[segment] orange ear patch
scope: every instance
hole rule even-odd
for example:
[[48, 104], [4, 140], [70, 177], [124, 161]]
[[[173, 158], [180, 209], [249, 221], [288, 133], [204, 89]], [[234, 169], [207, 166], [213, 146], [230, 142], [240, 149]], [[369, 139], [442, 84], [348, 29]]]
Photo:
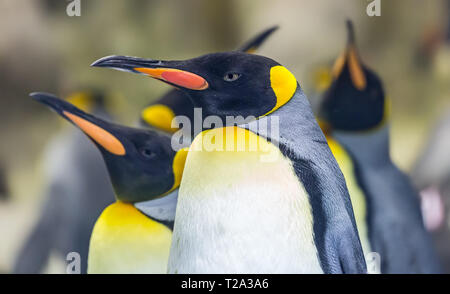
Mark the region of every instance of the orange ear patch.
[[143, 73], [157, 79], [163, 80], [171, 83], [178, 86], [189, 89], [194, 90], [203, 90], [209, 88], [208, 82], [202, 77], [196, 74], [189, 72], [176, 69], [166, 68], [135, 68], [136, 71]]
[[113, 154], [121, 156], [125, 155], [126, 153], [125, 149], [122, 143], [114, 136], [110, 133], [96, 125], [80, 117], [65, 111], [62, 113], [67, 117], [91, 138], [108, 151]]
[[361, 91], [365, 89], [367, 84], [367, 81], [363, 70], [360, 62], [359, 62], [357, 54], [355, 49], [353, 47], [349, 49], [348, 60], [349, 69], [352, 81], [354, 85], [357, 89]]

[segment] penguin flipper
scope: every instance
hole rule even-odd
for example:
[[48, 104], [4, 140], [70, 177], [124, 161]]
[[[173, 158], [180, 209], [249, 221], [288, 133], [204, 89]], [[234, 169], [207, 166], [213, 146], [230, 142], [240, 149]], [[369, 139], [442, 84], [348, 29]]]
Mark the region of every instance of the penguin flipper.
[[352, 232], [347, 232], [339, 236], [338, 247], [338, 252], [340, 264], [342, 269], [342, 273], [347, 274], [357, 274], [366, 273], [367, 269], [364, 257], [361, 250], [359, 237]]

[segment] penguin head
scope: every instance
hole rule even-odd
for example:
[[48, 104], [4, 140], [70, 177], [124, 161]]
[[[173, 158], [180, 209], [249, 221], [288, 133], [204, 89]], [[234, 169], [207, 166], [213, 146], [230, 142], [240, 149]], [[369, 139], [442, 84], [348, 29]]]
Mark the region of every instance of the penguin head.
[[367, 131], [382, 125], [385, 121], [388, 114], [387, 108], [388, 104], [386, 100], [382, 83], [379, 77], [371, 70], [366, 67], [359, 58], [355, 43], [353, 24], [349, 21], [347, 22], [348, 32], [348, 42], [347, 47], [344, 52], [336, 61], [332, 69], [333, 81], [330, 87], [325, 93], [320, 106], [319, 115], [320, 119], [325, 121], [333, 130], [350, 131]]
[[106, 104], [106, 99], [103, 91], [96, 88], [90, 87], [83, 90], [74, 92], [69, 95], [65, 100], [74, 105], [84, 111], [92, 111], [99, 108], [104, 108]]
[[175, 117], [179, 115], [186, 115], [191, 121], [194, 113], [194, 107], [185, 93], [176, 89], [172, 89], [166, 93], [158, 100], [149, 104], [141, 111], [139, 119], [140, 125], [143, 127], [155, 128], [163, 131], [167, 133], [173, 133], [179, 130], [175, 127], [172, 127], [172, 122]]
[[[194, 114], [192, 102], [190, 102], [185, 93], [176, 89], [173, 89], [169, 91], [157, 101], [146, 106], [142, 111], [140, 117], [140, 122], [143, 127], [154, 127], [169, 133], [173, 133], [178, 130], [172, 127], [171, 123], [175, 116], [182, 114], [188, 117], [192, 121]], [[243, 44], [237, 51], [252, 54], [254, 54], [267, 39], [270, 36], [280, 27], [276, 26], [272, 26], [258, 34]]]
[[163, 61], [121, 56], [112, 56], [103, 58], [95, 62], [92, 66], [105, 67], [146, 75], [162, 81], [180, 89], [189, 96], [195, 107], [201, 107], [205, 116], [214, 115], [224, 119], [228, 116], [259, 117], [270, 114], [289, 101], [295, 94], [298, 84], [293, 74], [277, 62], [269, 58], [257, 55], [234, 51], [228, 52], [209, 54], [197, 58], [181, 61]]
[[118, 200], [130, 203], [140, 202], [158, 198], [170, 192], [179, 186], [186, 156], [186, 150], [173, 151], [169, 136], [150, 130], [139, 129], [122, 126], [105, 121], [84, 112], [71, 104], [52, 95], [44, 93], [34, 93], [30, 95], [36, 100], [48, 106], [57, 113], [84, 132], [100, 150], [105, 162]]

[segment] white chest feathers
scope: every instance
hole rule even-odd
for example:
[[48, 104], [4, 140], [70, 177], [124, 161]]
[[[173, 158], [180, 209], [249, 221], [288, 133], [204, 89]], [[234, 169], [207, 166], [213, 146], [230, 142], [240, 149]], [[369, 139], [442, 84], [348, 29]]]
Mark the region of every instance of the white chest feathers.
[[[194, 140], [187, 159], [180, 190], [168, 268], [169, 273], [260, 273], [322, 273], [313, 234], [313, 217], [307, 193], [296, 176], [290, 160], [284, 157], [277, 147], [251, 132], [235, 127], [205, 131]], [[210, 150], [213, 144], [216, 150]], [[270, 157], [263, 157], [269, 153]]]

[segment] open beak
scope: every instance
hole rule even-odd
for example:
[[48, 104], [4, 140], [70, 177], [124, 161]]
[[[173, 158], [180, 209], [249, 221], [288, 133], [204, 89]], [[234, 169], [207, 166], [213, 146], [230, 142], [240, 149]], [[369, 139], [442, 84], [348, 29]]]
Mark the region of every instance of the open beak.
[[90, 66], [99, 67], [104, 67], [133, 73], [142, 74], [168, 83], [176, 87], [180, 87], [192, 90], [203, 90], [208, 89], [209, 85], [205, 78], [197, 74], [184, 70], [183, 69], [183, 61], [163, 61], [124, 56], [107, 56], [96, 61]]
[[29, 95], [37, 101], [48, 106], [57, 113], [64, 118], [79, 128], [96, 143], [112, 154], [122, 156], [126, 154], [126, 151], [124, 146], [114, 133], [117, 127], [112, 124], [95, 117], [84, 112], [73, 105], [53, 95], [46, 93], [33, 93]]
[[346, 64], [348, 64], [350, 74], [352, 82], [355, 87], [361, 91], [365, 89], [367, 85], [367, 81], [356, 47], [355, 40], [355, 36], [354, 29], [352, 21], [347, 20], [347, 31], [348, 37], [347, 46], [345, 50], [336, 60], [332, 70], [333, 76], [336, 79], [342, 72]]

